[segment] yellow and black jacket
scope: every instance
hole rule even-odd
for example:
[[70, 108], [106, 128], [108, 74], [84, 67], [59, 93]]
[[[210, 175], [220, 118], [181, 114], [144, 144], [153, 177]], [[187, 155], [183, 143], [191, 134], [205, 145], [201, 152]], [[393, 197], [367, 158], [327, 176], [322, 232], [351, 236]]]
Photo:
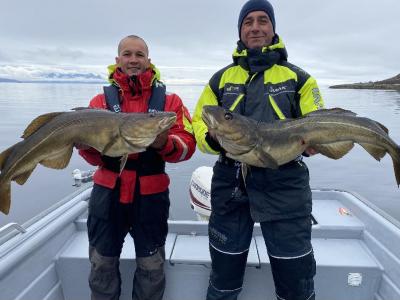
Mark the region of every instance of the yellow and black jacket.
[[[213, 154], [220, 154], [220, 159], [215, 165], [212, 189], [212, 201], [213, 209], [219, 206], [214, 201], [219, 197], [229, 202], [223, 194], [230, 194], [228, 190], [222, 191], [213, 187], [219, 186], [218, 181], [222, 180], [221, 184], [235, 189], [239, 184], [240, 178], [229, 178], [228, 174], [235, 174], [235, 168], [232, 163], [222, 166], [221, 161], [227, 161], [222, 148], [209, 136], [207, 127], [201, 118], [202, 106], [207, 105], [218, 105], [259, 121], [266, 122], [272, 122], [280, 119], [300, 117], [305, 114], [323, 107], [323, 101], [317, 84], [314, 78], [298, 67], [288, 62], [286, 49], [281, 39], [276, 35], [273, 44], [262, 49], [246, 49], [240, 41], [233, 55], [233, 63], [215, 73], [204, 90], [197, 104], [193, 118], [193, 128], [199, 149], [203, 152]], [[309, 184], [308, 170], [303, 162], [293, 162], [276, 170], [252, 167], [250, 174], [246, 180], [246, 192], [249, 197], [252, 216], [255, 221], [263, 221], [301, 216], [311, 212], [311, 194]], [[229, 206], [224, 203], [225, 209]], [[225, 173], [218, 176], [219, 172]], [[225, 201], [219, 200], [219, 204]]]

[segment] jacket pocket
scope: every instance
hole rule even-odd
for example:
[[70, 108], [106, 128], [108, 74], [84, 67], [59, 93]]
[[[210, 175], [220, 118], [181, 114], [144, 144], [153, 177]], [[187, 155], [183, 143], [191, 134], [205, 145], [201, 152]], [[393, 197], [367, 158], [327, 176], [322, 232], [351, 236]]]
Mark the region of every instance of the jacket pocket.
[[[275, 112], [281, 120], [282, 119], [279, 113], [283, 114], [284, 118], [290, 118], [294, 117], [292, 111], [293, 93], [281, 93], [277, 95], [270, 95], [270, 101], [273, 108]], [[273, 106], [275, 105], [276, 105], [278, 109], [278, 112], [277, 109]]]
[[240, 102], [244, 95], [244, 89], [243, 85], [237, 84], [231, 84], [227, 83], [224, 87], [223, 93], [221, 99], [221, 106], [225, 108], [230, 109], [232, 106], [232, 110], [239, 104], [234, 102]]
[[[257, 191], [257, 195], [258, 211], [271, 216], [275, 219], [290, 218], [307, 215], [311, 212], [312, 204], [308, 170], [306, 166], [303, 162], [293, 162], [278, 169], [264, 169], [252, 170], [252, 175], [251, 182], [248, 180], [248, 188]], [[261, 199], [268, 199], [268, 201], [264, 201]]]

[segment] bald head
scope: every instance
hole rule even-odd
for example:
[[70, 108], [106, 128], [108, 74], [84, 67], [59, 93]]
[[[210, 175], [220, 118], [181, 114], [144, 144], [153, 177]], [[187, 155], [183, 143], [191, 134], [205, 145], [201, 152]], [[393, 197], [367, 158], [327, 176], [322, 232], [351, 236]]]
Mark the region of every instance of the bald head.
[[149, 53], [148, 47], [146, 43], [143, 38], [140, 37], [136, 35], [128, 35], [119, 42], [118, 47], [118, 56], [119, 56], [123, 47], [124, 43], [128, 40], [139, 40], [143, 43], [146, 50], [147, 57]]
[[133, 35], [131, 35], [126, 37], [121, 40], [118, 46], [118, 55], [115, 59], [117, 65], [122, 72], [130, 76], [134, 75], [138, 75], [143, 73], [152, 66], [151, 65], [150, 59], [148, 56], [149, 51], [147, 45], [144, 40], [140, 37]]

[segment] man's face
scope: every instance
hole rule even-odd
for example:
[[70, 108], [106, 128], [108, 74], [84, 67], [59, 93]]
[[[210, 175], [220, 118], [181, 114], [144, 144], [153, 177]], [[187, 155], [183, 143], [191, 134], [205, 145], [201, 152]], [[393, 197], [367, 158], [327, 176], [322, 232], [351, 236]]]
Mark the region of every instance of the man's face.
[[263, 11], [255, 11], [250, 13], [245, 17], [241, 26], [241, 30], [240, 35], [242, 41], [248, 49], [252, 49], [259, 48], [270, 45], [274, 36], [273, 26], [267, 14]]
[[148, 57], [148, 50], [146, 45], [141, 39], [135, 38], [126, 38], [120, 42], [119, 49], [120, 49], [118, 57], [116, 57], [116, 62], [123, 72], [129, 76], [138, 75], [146, 71], [150, 66], [150, 60]]

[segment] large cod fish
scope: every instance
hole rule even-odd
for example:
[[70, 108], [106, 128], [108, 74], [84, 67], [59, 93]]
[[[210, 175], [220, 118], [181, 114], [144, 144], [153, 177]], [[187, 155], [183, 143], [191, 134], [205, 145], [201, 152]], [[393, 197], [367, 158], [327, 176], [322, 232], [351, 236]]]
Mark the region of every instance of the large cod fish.
[[33, 120], [25, 130], [22, 136], [23, 140], [9, 148], [0, 154], [0, 209], [3, 213], [8, 214], [10, 206], [11, 181], [15, 181], [21, 185], [25, 183], [39, 162], [43, 166], [55, 169], [63, 169], [68, 165], [73, 151], [74, 144], [86, 145], [94, 148], [104, 155], [116, 157], [123, 156], [122, 161], [126, 160], [128, 154], [142, 152], [154, 141], [157, 135], [171, 127], [176, 122], [176, 114], [172, 112], [142, 113], [114, 113], [106, 110], [96, 109], [82, 109], [66, 112], [55, 112], [42, 115]]
[[229, 157], [251, 166], [277, 168], [301, 155], [307, 147], [312, 147], [320, 153], [332, 159], [339, 159], [349, 152], [356, 142], [378, 161], [388, 152], [392, 158], [397, 185], [400, 186], [400, 147], [388, 135], [388, 129], [376, 121], [362, 117], [357, 117], [355, 113], [338, 108], [317, 110], [297, 119], [290, 119], [269, 123], [258, 122], [250, 118], [232, 112], [218, 106], [204, 106], [202, 113], [202, 118], [210, 130], [215, 133], [216, 138], [221, 146], [225, 149]]

